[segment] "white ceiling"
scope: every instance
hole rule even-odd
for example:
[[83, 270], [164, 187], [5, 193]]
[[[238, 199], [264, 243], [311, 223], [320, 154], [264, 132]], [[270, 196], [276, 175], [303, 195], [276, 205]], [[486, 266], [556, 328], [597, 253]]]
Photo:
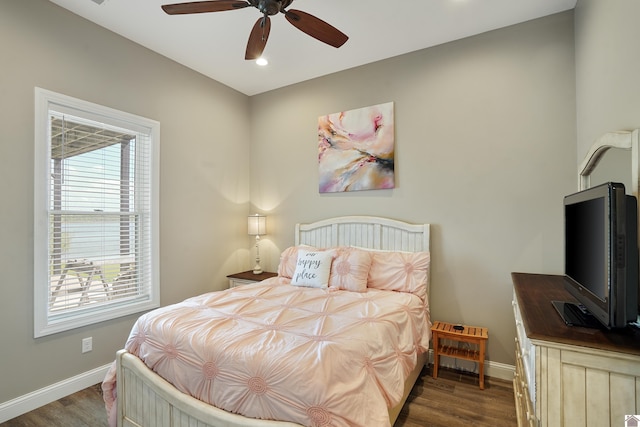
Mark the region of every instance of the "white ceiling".
[[261, 12], [252, 7], [230, 11], [189, 15], [168, 16], [160, 8], [161, 4], [181, 2], [172, 0], [105, 0], [99, 5], [100, 0], [49, 0], [54, 3], [93, 22], [241, 92], [247, 95], [253, 95], [324, 75], [358, 66], [574, 8], [577, 0], [295, 0], [290, 7], [307, 12], [335, 26], [350, 37], [346, 44], [337, 49], [320, 42], [296, 29], [280, 14], [271, 17], [271, 31], [264, 55], [271, 63], [266, 67], [260, 67], [253, 62], [244, 60], [245, 47], [251, 29]]

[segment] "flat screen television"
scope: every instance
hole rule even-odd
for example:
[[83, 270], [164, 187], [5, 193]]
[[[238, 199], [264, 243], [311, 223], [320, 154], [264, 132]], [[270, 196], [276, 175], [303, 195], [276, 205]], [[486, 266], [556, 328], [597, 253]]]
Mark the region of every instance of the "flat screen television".
[[635, 197], [626, 194], [624, 184], [610, 182], [564, 197], [565, 235], [565, 287], [577, 300], [579, 304], [555, 301], [554, 305], [567, 324], [593, 327], [620, 328], [637, 320], [639, 300], [637, 209], [637, 202]]

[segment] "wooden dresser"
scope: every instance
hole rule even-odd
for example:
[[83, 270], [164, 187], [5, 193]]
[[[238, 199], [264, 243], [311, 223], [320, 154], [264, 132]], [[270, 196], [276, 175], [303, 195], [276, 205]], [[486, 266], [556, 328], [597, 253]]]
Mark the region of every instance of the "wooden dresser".
[[514, 381], [514, 390], [519, 426], [624, 426], [625, 415], [640, 414], [640, 331], [634, 328], [627, 328], [611, 331], [566, 326], [552, 305], [551, 300], [576, 301], [564, 287], [563, 276], [520, 273], [512, 273], [514, 292], [513, 306], [516, 324], [516, 369]]

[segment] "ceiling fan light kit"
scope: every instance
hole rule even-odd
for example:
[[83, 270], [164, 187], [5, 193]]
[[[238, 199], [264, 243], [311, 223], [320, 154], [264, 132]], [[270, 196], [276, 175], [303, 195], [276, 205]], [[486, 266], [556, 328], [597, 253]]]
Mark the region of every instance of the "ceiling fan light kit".
[[347, 36], [339, 30], [326, 22], [308, 13], [296, 9], [286, 10], [293, 0], [210, 0], [205, 1], [171, 4], [163, 5], [162, 8], [168, 15], [174, 15], [216, 12], [241, 9], [251, 6], [259, 10], [263, 16], [258, 19], [251, 30], [245, 54], [245, 60], [254, 60], [260, 57], [266, 46], [271, 27], [270, 16], [280, 13], [284, 14], [287, 21], [301, 31], [318, 40], [333, 47], [338, 48], [348, 40]]

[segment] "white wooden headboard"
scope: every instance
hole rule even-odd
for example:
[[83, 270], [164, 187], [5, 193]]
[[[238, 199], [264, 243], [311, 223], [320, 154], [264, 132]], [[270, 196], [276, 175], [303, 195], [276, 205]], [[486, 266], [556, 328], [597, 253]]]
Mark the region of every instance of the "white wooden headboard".
[[305, 244], [320, 248], [324, 248], [336, 246], [355, 246], [373, 249], [404, 251], [414, 252], [423, 251], [430, 252], [430, 224], [412, 224], [387, 218], [368, 216], [344, 216], [327, 219], [307, 224], [296, 224], [295, 231], [295, 245]]

